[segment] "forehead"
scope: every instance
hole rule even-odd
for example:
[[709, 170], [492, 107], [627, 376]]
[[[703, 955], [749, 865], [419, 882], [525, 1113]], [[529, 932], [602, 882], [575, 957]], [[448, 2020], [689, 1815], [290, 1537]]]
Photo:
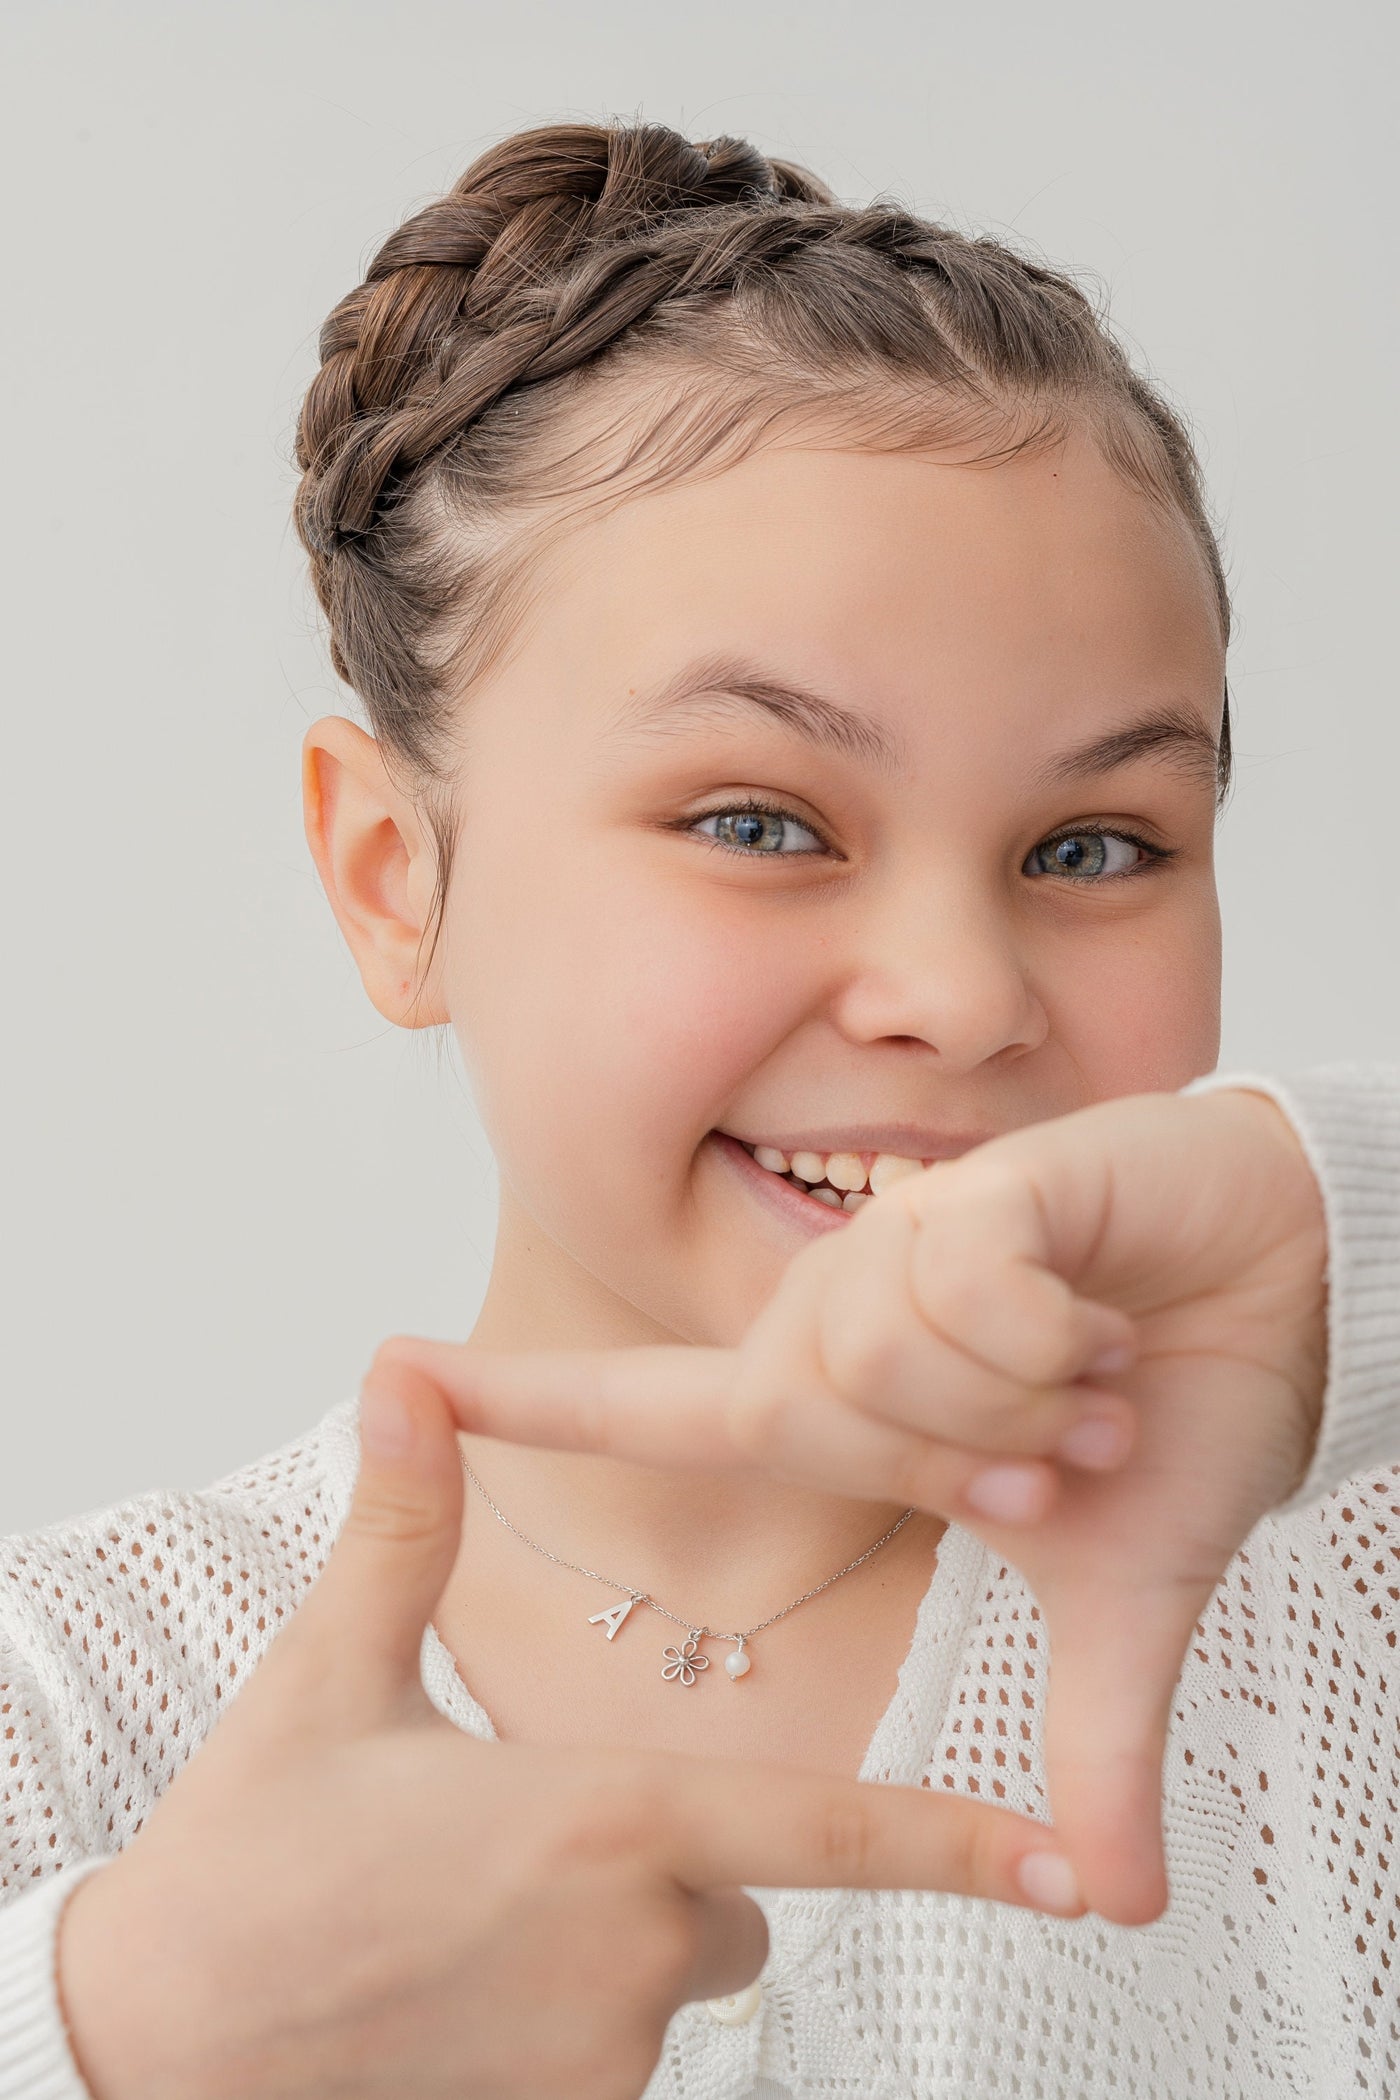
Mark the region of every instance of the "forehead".
[[639, 494], [565, 538], [553, 557], [517, 670], [562, 711], [556, 727], [571, 736], [627, 718], [630, 704], [693, 659], [726, 652], [754, 655], [846, 703], [878, 711], [902, 740], [944, 731], [950, 719], [1051, 744], [1120, 716], [1127, 702], [1198, 703], [1216, 728], [1224, 658], [1214, 591], [1204, 558], [1183, 516], [1152, 503], [1115, 472], [1085, 435], [990, 467], [924, 454], [865, 453], [808, 446], [765, 449], [716, 474]]

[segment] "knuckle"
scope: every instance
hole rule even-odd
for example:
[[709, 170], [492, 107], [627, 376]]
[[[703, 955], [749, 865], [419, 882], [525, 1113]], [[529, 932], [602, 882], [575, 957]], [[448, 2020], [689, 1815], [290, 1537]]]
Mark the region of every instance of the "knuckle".
[[961, 1184], [958, 1191], [959, 1207], [974, 1203], [990, 1211], [1002, 1212], [1009, 1207], [1020, 1208], [1028, 1200], [1029, 1188], [1025, 1170], [1006, 1159], [978, 1148], [955, 1163]]
[[391, 1483], [376, 1481], [372, 1492], [357, 1494], [347, 1515], [345, 1529], [359, 1536], [379, 1541], [386, 1540], [399, 1544], [414, 1544], [435, 1538], [441, 1527], [440, 1520], [432, 1506], [405, 1493], [396, 1493]]
[[964, 1242], [969, 1229], [980, 1230], [987, 1213], [998, 1214], [1012, 1197], [1013, 1176], [1006, 1168], [975, 1151], [898, 1182], [889, 1194], [906, 1205], [921, 1230], [933, 1233], [951, 1253]]
[[979, 1270], [967, 1260], [952, 1257], [940, 1259], [935, 1266], [923, 1268], [918, 1275], [918, 1302], [923, 1315], [938, 1331], [956, 1342], [977, 1308], [979, 1297]]
[[571, 1435], [574, 1447], [580, 1453], [603, 1456], [615, 1451], [617, 1444], [610, 1398], [601, 1385], [594, 1383], [575, 1394], [571, 1422]]
[[950, 1804], [949, 1828], [945, 1845], [946, 1868], [945, 1877], [949, 1888], [968, 1895], [990, 1892], [999, 1885], [993, 1871], [993, 1848], [994, 1828], [985, 1809], [973, 1803], [958, 1802], [955, 1808]]
[[981, 1263], [941, 1263], [938, 1273], [921, 1284], [919, 1304], [929, 1322], [952, 1343], [995, 1372], [1006, 1383], [988, 1387], [981, 1403], [991, 1408], [1015, 1406], [1021, 1397], [1017, 1387], [1063, 1383], [1077, 1369], [1076, 1342], [1068, 1301], [1048, 1303], [1038, 1290], [1031, 1290], [1023, 1277]]
[[661, 1788], [654, 1777], [631, 1767], [620, 1760], [615, 1772], [593, 1774], [574, 1789], [551, 1834], [551, 1853], [562, 1868], [614, 1865], [650, 1851], [664, 1826], [666, 1814]]
[[823, 1804], [813, 1818], [810, 1836], [810, 1851], [822, 1869], [826, 1885], [834, 1887], [864, 1886], [873, 1853], [873, 1836], [870, 1818], [860, 1804], [842, 1800]]
[[844, 1398], [858, 1406], [875, 1395], [888, 1390], [897, 1379], [901, 1366], [902, 1349], [898, 1336], [871, 1321], [851, 1317], [848, 1309], [842, 1309], [840, 1317], [823, 1319], [820, 1330], [823, 1369], [834, 1388]]
[[887, 1464], [887, 1490], [894, 1499], [924, 1510], [946, 1508], [950, 1487], [945, 1468], [934, 1447], [912, 1435], [891, 1451]]
[[968, 1893], [1003, 1901], [1009, 1873], [1007, 1861], [1008, 1838], [1024, 1824], [1025, 1818], [1008, 1809], [988, 1805], [975, 1809], [964, 1841], [960, 1859], [960, 1870]]
[[761, 1368], [745, 1374], [738, 1388], [729, 1395], [726, 1407], [726, 1428], [734, 1445], [748, 1457], [761, 1458], [781, 1448], [793, 1403], [793, 1396], [787, 1381]]

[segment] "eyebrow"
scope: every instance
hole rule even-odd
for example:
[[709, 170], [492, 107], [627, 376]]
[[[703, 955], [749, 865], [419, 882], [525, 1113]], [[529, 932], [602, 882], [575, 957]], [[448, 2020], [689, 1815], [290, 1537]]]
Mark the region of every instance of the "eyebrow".
[[614, 728], [666, 734], [726, 712], [763, 713], [811, 743], [831, 748], [886, 773], [897, 771], [906, 757], [902, 745], [887, 728], [866, 714], [840, 705], [791, 680], [773, 676], [748, 660], [714, 654], [683, 667], [662, 686], [619, 712]]
[[1037, 774], [1042, 785], [1057, 785], [1088, 775], [1107, 772], [1145, 756], [1166, 763], [1188, 776], [1219, 786], [1220, 755], [1217, 740], [1202, 720], [1189, 709], [1168, 706], [1152, 711], [1136, 721], [1058, 753]]
[[[713, 654], [684, 666], [662, 685], [622, 708], [613, 723], [614, 731], [666, 735], [726, 713], [761, 713], [812, 744], [834, 749], [885, 774], [895, 773], [908, 761], [905, 746], [883, 723], [786, 678], [775, 676], [749, 660]], [[1219, 782], [1219, 752], [1215, 736], [1192, 710], [1168, 705], [1054, 755], [1037, 773], [1039, 785], [1059, 785], [1087, 775], [1104, 773], [1146, 756], [1214, 784]]]

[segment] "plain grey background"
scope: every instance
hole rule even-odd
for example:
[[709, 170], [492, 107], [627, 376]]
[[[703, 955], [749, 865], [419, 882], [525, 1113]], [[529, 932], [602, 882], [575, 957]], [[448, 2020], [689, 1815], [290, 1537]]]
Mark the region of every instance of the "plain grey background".
[[1101, 280], [1131, 354], [1191, 418], [1222, 527], [1240, 627], [1230, 660], [1240, 766], [1220, 840], [1227, 943], [1225, 1065], [1267, 1067], [1400, 1052], [1394, 788], [1400, 754], [1394, 651], [1397, 556], [1396, 13], [1380, 6], [1040, 4], [656, 7], [655, 0], [485, 7], [423, 0], [96, 6], [9, 0], [5, 10], [5, 579], [4, 1374], [0, 1533], [33, 1528], [152, 1487], [195, 1487], [287, 1440], [353, 1391], [379, 1339], [396, 1330], [465, 1337], [481, 1304], [492, 1243], [497, 1179], [454, 1052], [385, 1025], [364, 996], [301, 833], [299, 741], [318, 714], [357, 711], [330, 671], [289, 518], [293, 422], [322, 320], [388, 231], [506, 132], [559, 118], [654, 118], [698, 138], [731, 131], [811, 166], [851, 203], [887, 193], [963, 229], [1010, 236]]

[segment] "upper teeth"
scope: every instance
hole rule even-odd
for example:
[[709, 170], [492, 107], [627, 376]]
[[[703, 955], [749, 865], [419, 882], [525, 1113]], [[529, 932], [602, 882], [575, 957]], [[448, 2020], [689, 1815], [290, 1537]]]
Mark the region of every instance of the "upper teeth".
[[756, 1145], [753, 1155], [759, 1165], [774, 1173], [788, 1173], [812, 1187], [824, 1181], [837, 1190], [855, 1192], [868, 1189], [876, 1195], [908, 1175], [922, 1171], [923, 1161], [890, 1154], [863, 1155], [841, 1152], [825, 1155], [800, 1151], [789, 1155], [773, 1147]]

